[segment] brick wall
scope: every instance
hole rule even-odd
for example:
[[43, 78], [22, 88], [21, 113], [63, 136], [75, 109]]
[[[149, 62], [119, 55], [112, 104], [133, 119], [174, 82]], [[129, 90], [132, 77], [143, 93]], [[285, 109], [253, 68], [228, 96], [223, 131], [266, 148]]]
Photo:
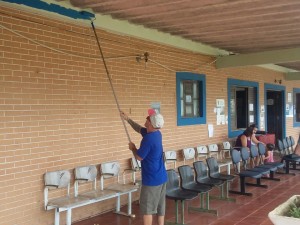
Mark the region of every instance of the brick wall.
[[[132, 155], [128, 149], [128, 142], [102, 62], [99, 58], [99, 52], [91, 28], [48, 18], [5, 6], [0, 6], [0, 24], [31, 39], [51, 48], [73, 53], [79, 56], [60, 53], [32, 42], [0, 27], [0, 152], [0, 225], [53, 225], [53, 211], [45, 212], [43, 208], [43, 174], [47, 171], [66, 169], [72, 171], [74, 167], [90, 164], [99, 164], [106, 161], [119, 160], [123, 169], [129, 167], [129, 159]], [[225, 99], [227, 108], [227, 78], [257, 81], [260, 86], [260, 105], [264, 102], [263, 82], [273, 83], [275, 78], [284, 80], [283, 74], [257, 67], [216, 70], [211, 62], [215, 59], [210, 57], [132, 38], [98, 30], [105, 57], [136, 55], [149, 51], [151, 59], [177, 71], [189, 71], [206, 75], [207, 83], [207, 123], [214, 125], [214, 138], [208, 138], [207, 125], [176, 127], [176, 104], [175, 73], [150, 62], [145, 66], [144, 62], [137, 63], [135, 58], [106, 60], [121, 108], [136, 121], [143, 125], [147, 110], [152, 102], [161, 102], [161, 113], [165, 116], [165, 126], [162, 130], [165, 150], [172, 149], [179, 150], [185, 147], [213, 143], [219, 143], [227, 139], [227, 125], [216, 125], [215, 104], [217, 98]], [[92, 216], [114, 207], [114, 201], [107, 201], [74, 210], [73, 217], [74, 221]], [[287, 135], [292, 135], [298, 141], [299, 128], [292, 128], [292, 118], [287, 118]], [[288, 91], [300, 86], [300, 81], [283, 81]], [[129, 134], [133, 142], [139, 144], [140, 137], [128, 127]], [[64, 213], [60, 219], [64, 220]]]

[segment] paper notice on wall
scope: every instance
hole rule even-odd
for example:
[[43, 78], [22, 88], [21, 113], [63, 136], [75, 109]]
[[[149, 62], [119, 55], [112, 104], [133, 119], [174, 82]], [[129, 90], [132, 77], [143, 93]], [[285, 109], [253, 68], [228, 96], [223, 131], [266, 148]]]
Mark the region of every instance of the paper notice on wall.
[[249, 104], [249, 111], [253, 111], [254, 109], [254, 108], [253, 104]]
[[214, 124], [208, 124], [208, 137], [213, 137], [214, 130], [213, 125]]
[[252, 115], [250, 115], [249, 120], [250, 123], [254, 123], [254, 116]]

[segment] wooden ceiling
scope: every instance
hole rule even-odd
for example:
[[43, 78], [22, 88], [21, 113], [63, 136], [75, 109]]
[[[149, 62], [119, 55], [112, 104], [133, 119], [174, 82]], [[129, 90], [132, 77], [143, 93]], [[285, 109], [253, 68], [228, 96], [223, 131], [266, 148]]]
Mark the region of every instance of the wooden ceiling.
[[[265, 52], [277, 50], [276, 54], [280, 55], [282, 50], [300, 48], [300, 0], [294, 0], [201, 0], [93, 0], [68, 0], [72, 6], [78, 7], [82, 9], [92, 9], [95, 13], [99, 13], [103, 15], [110, 15], [114, 18], [120, 20], [125, 20], [131, 23], [154, 29], [190, 40], [204, 44], [227, 51], [234, 55]], [[296, 51], [297, 56], [291, 59], [279, 60], [275, 60], [275, 64], [298, 71], [300, 71], [300, 60], [298, 51]], [[289, 51], [284, 53], [291, 54]]]

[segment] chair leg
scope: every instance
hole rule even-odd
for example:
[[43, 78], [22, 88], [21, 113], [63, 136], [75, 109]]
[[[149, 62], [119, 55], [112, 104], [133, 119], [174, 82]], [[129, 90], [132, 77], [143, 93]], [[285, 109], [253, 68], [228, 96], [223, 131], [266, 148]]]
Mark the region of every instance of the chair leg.
[[274, 171], [270, 171], [270, 177], [261, 177], [261, 179], [271, 180], [276, 181], [280, 181], [280, 179], [279, 178], [275, 178], [274, 176], [275, 172]]
[[189, 209], [194, 211], [203, 212], [209, 213], [213, 214], [218, 215], [218, 214], [217, 210], [215, 210], [209, 209], [209, 192], [206, 192], [206, 207], [204, 207], [204, 193], [200, 193], [200, 207], [194, 207], [190, 206]]
[[60, 214], [59, 209], [56, 208], [55, 211], [55, 225], [59, 225], [60, 221]]
[[240, 191], [235, 191], [231, 190], [228, 192], [235, 194], [245, 195], [248, 196], [252, 196], [252, 193], [247, 193], [245, 190], [245, 177], [241, 176], [240, 177]]
[[267, 185], [262, 185], [261, 182], [261, 178], [257, 178], [256, 180], [256, 184], [250, 183], [246, 183], [247, 185], [252, 186], [265, 188], [269, 188], [268, 187]]
[[184, 204], [185, 204], [184, 202], [186, 201], [182, 200], [181, 201], [181, 222], [179, 222], [179, 217], [178, 202], [180, 200], [175, 200], [175, 222], [167, 221], [166, 220], [165, 225], [187, 225], [184, 222], [184, 207], [185, 209]]
[[[182, 208], [181, 215], [181, 223], [184, 224], [185, 224], [184, 221], [184, 200], [182, 200], [181, 203], [181, 210]], [[178, 221], [177, 222], [178, 224]]]
[[66, 215], [66, 225], [71, 225], [72, 221], [71, 222], [72, 209], [68, 209]]
[[210, 196], [211, 199], [215, 199], [227, 201], [231, 202], [235, 202], [236, 200], [237, 199], [231, 198], [229, 197], [228, 192], [228, 186], [226, 189], [226, 196], [224, 196], [224, 190], [225, 182], [224, 184], [220, 186], [220, 196]]

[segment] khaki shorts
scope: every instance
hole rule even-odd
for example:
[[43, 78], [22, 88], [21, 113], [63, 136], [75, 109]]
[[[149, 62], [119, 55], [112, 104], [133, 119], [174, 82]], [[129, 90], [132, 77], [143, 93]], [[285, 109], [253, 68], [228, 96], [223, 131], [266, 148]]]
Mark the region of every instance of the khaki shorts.
[[166, 196], [165, 198], [166, 192], [166, 183], [163, 184], [158, 186], [148, 186], [142, 185], [141, 189], [140, 198], [140, 211], [142, 215], [148, 215], [157, 214], [160, 216], [164, 216], [165, 214], [165, 202]]

